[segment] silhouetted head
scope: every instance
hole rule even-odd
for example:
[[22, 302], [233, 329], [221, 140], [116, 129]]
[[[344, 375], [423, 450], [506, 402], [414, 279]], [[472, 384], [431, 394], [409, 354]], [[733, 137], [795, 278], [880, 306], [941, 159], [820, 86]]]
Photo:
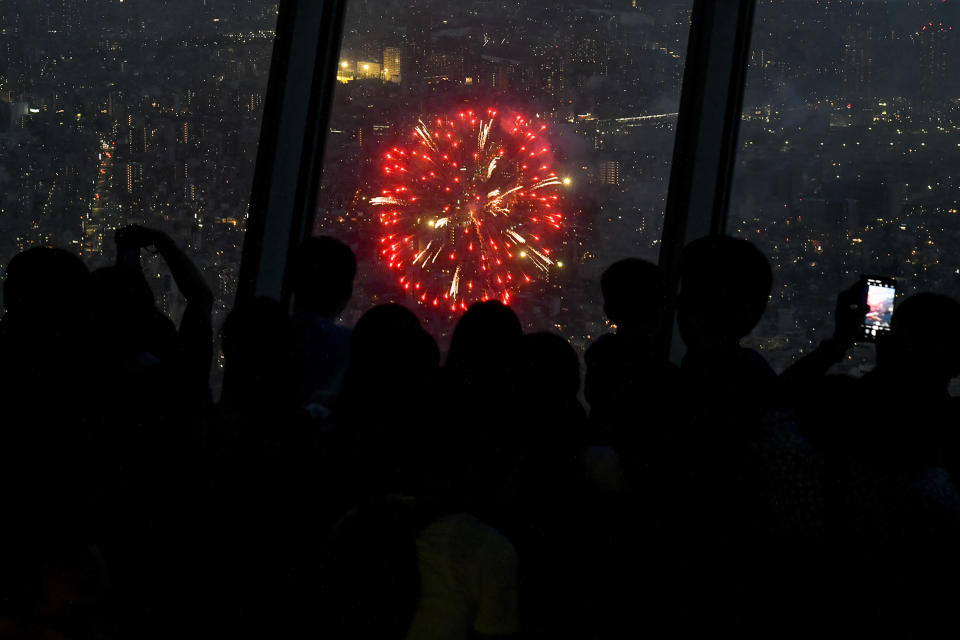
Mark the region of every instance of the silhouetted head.
[[627, 328], [648, 335], [656, 334], [662, 324], [666, 308], [666, 279], [662, 270], [655, 264], [636, 258], [628, 258], [617, 262], [605, 270], [601, 279], [601, 288], [604, 300], [604, 311], [608, 318], [619, 328]]
[[328, 236], [306, 238], [295, 254], [293, 266], [293, 284], [294, 304], [297, 311], [334, 318], [342, 312], [352, 295], [353, 283], [357, 268], [356, 259], [351, 249], [340, 241]]
[[149, 353], [161, 359], [175, 352], [177, 340], [176, 328], [171, 321], [156, 308], [152, 292], [140, 271], [118, 266], [110, 266], [95, 270], [90, 276], [89, 299], [91, 331], [99, 334], [103, 347], [114, 355], [123, 359]]
[[688, 349], [698, 349], [734, 345], [751, 331], [760, 319], [766, 307], [772, 284], [772, 274], [770, 266], [763, 254], [750, 242], [725, 236], [708, 236], [692, 242], [683, 249], [680, 266], [680, 290], [677, 302], [678, 325], [683, 339]]
[[93, 308], [97, 315], [141, 315], [155, 310], [155, 303], [151, 289], [140, 272], [129, 268], [117, 266], [109, 266], [98, 269], [91, 274], [91, 289], [90, 296]]
[[4, 305], [7, 311], [29, 317], [41, 317], [75, 312], [84, 298], [89, 275], [86, 265], [75, 255], [63, 249], [43, 247], [36, 247], [20, 253], [13, 257], [7, 267], [4, 285]]
[[420, 463], [429, 444], [433, 416], [417, 409], [434, 398], [440, 356], [436, 342], [421, 326], [416, 316], [402, 305], [388, 304], [375, 307], [364, 314], [355, 325], [351, 339], [349, 363], [344, 378], [337, 411], [340, 424], [349, 424], [361, 448], [365, 482], [370, 482], [374, 492], [382, 490], [409, 490], [418, 485], [423, 470]]
[[[363, 381], [364, 385], [377, 387], [388, 386], [407, 388], [411, 382], [419, 383], [420, 376], [436, 369], [439, 364], [439, 351], [435, 340], [422, 328], [416, 315], [406, 308], [397, 304], [386, 304], [372, 308], [361, 317], [355, 326], [352, 334], [347, 377], [355, 383]], [[366, 388], [372, 399], [382, 389]]]
[[952, 378], [960, 375], [960, 302], [950, 297], [939, 294], [926, 292], [913, 295], [899, 304], [892, 317], [890, 333], [877, 341], [877, 359], [879, 367], [913, 379], [946, 384]]
[[448, 369], [473, 381], [479, 380], [481, 376], [499, 371], [509, 373], [512, 362], [521, 349], [522, 327], [515, 313], [500, 301], [491, 300], [472, 304], [457, 323], [451, 341], [447, 362]]
[[525, 395], [540, 399], [567, 399], [576, 398], [580, 385], [580, 367], [579, 358], [575, 350], [563, 337], [551, 332], [539, 332], [523, 336], [523, 358], [528, 371], [525, 386]]

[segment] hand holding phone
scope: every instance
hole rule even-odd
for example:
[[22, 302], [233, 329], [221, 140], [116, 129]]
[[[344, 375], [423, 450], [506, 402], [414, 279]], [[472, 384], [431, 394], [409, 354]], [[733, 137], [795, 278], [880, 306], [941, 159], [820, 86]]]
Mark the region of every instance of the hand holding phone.
[[116, 230], [115, 239], [118, 247], [129, 247], [142, 248], [156, 244], [159, 234], [157, 231], [138, 225], [130, 225]]
[[890, 331], [896, 293], [896, 283], [894, 278], [890, 277], [865, 275], [861, 277], [862, 290], [866, 307], [861, 326], [862, 330], [861, 340], [874, 341]]
[[137, 225], [130, 225], [116, 230], [114, 239], [117, 246], [117, 264], [120, 266], [135, 269], [141, 268], [140, 257], [140, 249], [156, 244], [159, 240], [160, 233], [151, 229]]
[[832, 338], [833, 342], [844, 351], [852, 347], [857, 341], [861, 340], [863, 333], [863, 319], [868, 309], [865, 298], [862, 280], [858, 280], [852, 285], [838, 294], [835, 309], [835, 323]]

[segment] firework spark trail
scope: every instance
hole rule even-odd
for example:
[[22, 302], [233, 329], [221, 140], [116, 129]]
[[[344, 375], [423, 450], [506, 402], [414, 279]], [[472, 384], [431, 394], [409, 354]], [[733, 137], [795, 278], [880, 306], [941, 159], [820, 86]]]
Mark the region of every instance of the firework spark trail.
[[430, 134], [429, 128], [427, 126], [422, 120], [418, 121], [418, 126], [415, 130], [418, 135], [425, 144], [427, 146], [436, 153], [439, 153], [437, 146]]
[[[419, 253], [412, 262], [414, 266], [429, 250], [432, 244], [432, 240], [424, 250]], [[423, 267], [427, 266], [426, 265], [426, 259], [424, 259]]]
[[[486, 145], [490, 130], [493, 124], [493, 118], [489, 122], [481, 127], [478, 148], [480, 153], [482, 154], [486, 146]], [[493, 161], [496, 162], [496, 157]]]
[[531, 191], [551, 186], [559, 185], [563, 184], [561, 179], [555, 177], [543, 181], [531, 187]]
[[454, 274], [451, 285], [450, 289], [449, 294], [455, 300], [459, 291], [459, 286], [461, 270], [461, 266], [458, 266]]
[[538, 267], [547, 272], [547, 266], [553, 264], [552, 260], [537, 250], [537, 249], [532, 248], [528, 249], [540, 260], [535, 261]]
[[483, 118], [471, 111], [418, 120], [412, 131], [413, 143], [394, 146], [382, 154], [382, 178], [370, 189], [375, 193], [367, 202], [375, 209], [383, 229], [379, 253], [387, 268], [398, 271], [398, 283], [421, 304], [461, 311], [476, 300], [498, 299], [508, 304], [536, 272], [547, 273], [558, 264], [549, 256], [566, 222], [562, 197], [563, 181], [551, 167], [551, 149], [546, 137], [546, 125], [520, 116], [508, 120], [489, 108]]
[[487, 172], [487, 176], [488, 180], [492, 176], [498, 162], [499, 158], [495, 157], [490, 163]]

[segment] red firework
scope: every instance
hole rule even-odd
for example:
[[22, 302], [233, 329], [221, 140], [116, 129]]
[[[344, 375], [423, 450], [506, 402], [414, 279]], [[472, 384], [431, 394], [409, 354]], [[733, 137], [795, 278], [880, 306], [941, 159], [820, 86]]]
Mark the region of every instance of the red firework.
[[556, 266], [548, 244], [559, 235], [564, 220], [560, 192], [564, 183], [551, 166], [551, 147], [546, 137], [546, 124], [520, 116], [501, 118], [490, 108], [483, 114], [468, 110], [426, 121], [420, 119], [412, 131], [410, 144], [394, 146], [382, 154], [382, 188], [368, 203], [376, 208], [383, 232], [379, 239], [379, 255], [388, 268], [396, 272], [399, 284], [421, 304], [458, 311], [465, 310], [472, 302], [493, 299], [509, 304], [520, 288]]

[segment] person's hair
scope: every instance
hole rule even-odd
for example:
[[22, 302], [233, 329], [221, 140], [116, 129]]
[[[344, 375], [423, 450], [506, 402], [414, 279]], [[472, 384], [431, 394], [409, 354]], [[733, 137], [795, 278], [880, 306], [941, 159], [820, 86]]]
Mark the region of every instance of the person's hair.
[[294, 305], [297, 310], [332, 318], [340, 313], [352, 295], [353, 283], [357, 269], [356, 259], [352, 250], [343, 242], [328, 236], [306, 238], [294, 256], [292, 280], [293, 285]]
[[362, 316], [352, 332], [348, 365], [334, 410], [337, 423], [348, 425], [356, 440], [364, 443], [363, 465], [369, 470], [362, 475], [377, 490], [401, 487], [405, 490], [419, 484], [420, 471], [415, 463], [420, 457], [424, 443], [429, 437], [428, 431], [429, 416], [422, 416], [401, 428], [396, 419], [403, 416], [403, 407], [408, 407], [416, 396], [433, 388], [440, 359], [439, 350], [433, 337], [422, 328], [418, 319], [411, 311], [396, 303], [376, 306]]
[[960, 327], [960, 302], [948, 296], [930, 292], [921, 292], [909, 297], [898, 305], [892, 317], [890, 335], [878, 341], [877, 348], [878, 364], [909, 368], [907, 373], [925, 378], [932, 377], [947, 380], [960, 374], [960, 337], [957, 332]]
[[537, 397], [554, 397], [558, 399], [575, 398], [580, 389], [580, 364], [578, 355], [568, 341], [561, 336], [551, 332], [538, 332], [523, 336], [523, 354], [528, 366], [537, 370], [530, 380], [531, 390]]
[[498, 358], [499, 354], [509, 353], [519, 348], [523, 333], [521, 324], [515, 313], [507, 306], [496, 299], [472, 304], [458, 321], [452, 336], [447, 361], [448, 369], [463, 372], [469, 369], [482, 370], [505, 366]]
[[688, 244], [682, 251], [680, 264], [681, 294], [682, 305], [708, 310], [713, 320], [710, 325], [714, 331], [740, 339], [748, 334], [759, 321], [765, 309], [772, 286], [772, 272], [766, 257], [750, 241], [719, 235], [714, 235], [698, 239]]
[[651, 329], [655, 329], [655, 324], [666, 303], [667, 284], [665, 275], [660, 267], [650, 262], [637, 258], [627, 258], [614, 263], [603, 272], [601, 279], [601, 289], [604, 301], [604, 310], [609, 319], [617, 325], [633, 324], [640, 322], [651, 325]]
[[12, 258], [6, 269], [6, 276], [3, 288], [4, 304], [7, 311], [19, 313], [41, 313], [75, 303], [79, 300], [88, 281], [89, 272], [86, 266], [79, 257], [63, 249], [44, 247], [34, 247], [18, 254]]
[[123, 309], [128, 312], [148, 313], [156, 308], [153, 293], [141, 272], [125, 267], [113, 265], [98, 268], [90, 276], [91, 298], [97, 306], [97, 311], [107, 312], [114, 309]]
[[389, 371], [393, 366], [403, 363], [405, 369], [418, 372], [423, 370], [437, 367], [439, 363], [439, 350], [432, 336], [423, 329], [416, 315], [404, 306], [397, 304], [383, 304], [368, 310], [357, 322], [351, 335], [349, 366], [348, 371], [352, 374], [361, 373], [366, 378], [372, 373]]

